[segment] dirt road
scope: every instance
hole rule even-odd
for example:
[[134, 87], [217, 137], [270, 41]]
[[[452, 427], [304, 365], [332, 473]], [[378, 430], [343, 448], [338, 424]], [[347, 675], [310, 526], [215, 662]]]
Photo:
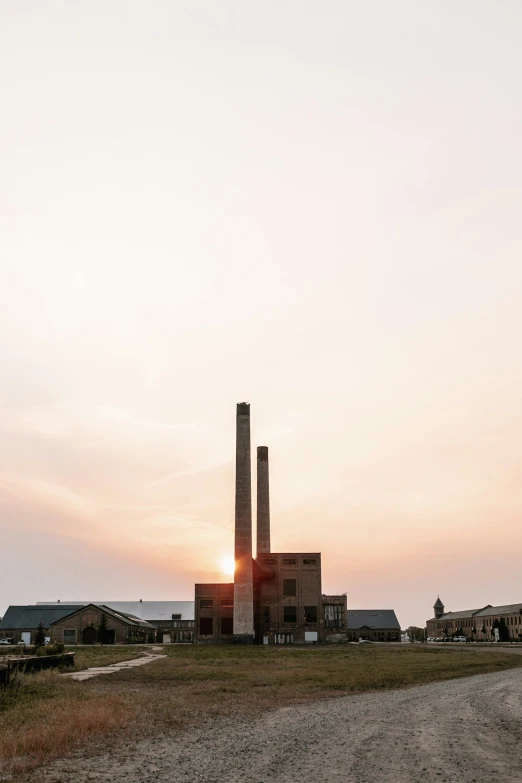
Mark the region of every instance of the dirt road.
[[57, 762], [38, 774], [39, 780], [82, 783], [89, 781], [121, 783], [194, 783], [266, 783], [271, 780], [280, 783], [411, 783], [471, 783], [497, 778], [505, 783], [522, 783], [522, 674], [520, 670], [483, 675], [402, 690], [350, 696], [266, 712], [253, 720], [220, 721], [173, 739], [162, 737], [91, 759]]

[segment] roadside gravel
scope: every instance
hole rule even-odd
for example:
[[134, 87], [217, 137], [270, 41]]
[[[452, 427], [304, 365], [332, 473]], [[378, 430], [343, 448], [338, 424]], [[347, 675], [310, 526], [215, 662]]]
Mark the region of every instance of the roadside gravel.
[[61, 760], [38, 772], [38, 780], [47, 782], [146, 783], [219, 783], [266, 783], [271, 780], [280, 783], [315, 783], [322, 781], [337, 783], [474, 783], [496, 777], [506, 783], [520, 783], [522, 779], [522, 671], [516, 669], [506, 672], [482, 675], [401, 690], [348, 696], [265, 712], [255, 719], [209, 721], [206, 726], [174, 737], [160, 736], [89, 758]]

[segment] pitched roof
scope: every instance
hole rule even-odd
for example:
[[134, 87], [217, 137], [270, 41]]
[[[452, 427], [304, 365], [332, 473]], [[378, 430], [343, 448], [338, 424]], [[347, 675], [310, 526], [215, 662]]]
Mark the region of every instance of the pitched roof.
[[347, 610], [347, 625], [348, 629], [358, 629], [365, 626], [371, 629], [380, 630], [400, 630], [400, 625], [395, 614], [394, 610]]
[[489, 606], [484, 609], [479, 611], [477, 616], [481, 617], [486, 616], [494, 616], [508, 614], [515, 614], [522, 613], [522, 603], [515, 604], [499, 606]]
[[90, 603], [91, 604], [69, 606], [69, 611], [62, 616], [53, 621], [51, 625], [75, 614], [89, 607], [92, 607], [105, 613], [121, 621], [128, 625], [139, 627], [139, 628], [155, 630], [155, 628], [152, 624], [137, 617], [121, 612], [116, 611], [111, 607], [105, 605]]
[[443, 620], [464, 619], [472, 617], [480, 611], [480, 607], [479, 609], [475, 609], [465, 610], [454, 612], [448, 612], [443, 615], [439, 620]]
[[[171, 620], [173, 614], [180, 615], [182, 620], [194, 620], [195, 615], [194, 611], [195, 607], [194, 601], [107, 601], [77, 601], [67, 602], [67, 605], [78, 606], [83, 606], [91, 604], [98, 605], [106, 605], [117, 611], [125, 613], [151, 622], [165, 620]], [[37, 606], [44, 605], [56, 605], [46, 602], [38, 602]]]
[[21, 629], [37, 629], [41, 621], [43, 628], [49, 628], [52, 622], [58, 621], [63, 617], [67, 616], [70, 612], [78, 607], [62, 603], [50, 606], [29, 605], [23, 606], [9, 606], [0, 623], [0, 629], [18, 630]]
[[439, 596], [437, 596], [437, 599], [434, 605], [434, 608], [442, 608], [443, 610], [444, 606], [443, 603], [441, 601]]

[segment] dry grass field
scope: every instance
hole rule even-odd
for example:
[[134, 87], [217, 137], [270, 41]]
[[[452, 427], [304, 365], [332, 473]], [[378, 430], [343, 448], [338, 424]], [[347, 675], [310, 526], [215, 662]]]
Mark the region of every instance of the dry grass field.
[[[0, 694], [0, 773], [25, 773], [51, 760], [83, 748], [88, 754], [101, 744], [158, 733], [178, 732], [212, 718], [231, 714], [248, 714], [287, 705], [353, 693], [397, 688], [522, 666], [522, 655], [510, 655], [502, 652], [480, 655], [469, 649], [449, 650], [420, 646], [398, 647], [379, 645], [362, 647], [350, 646], [311, 648], [167, 646], [161, 650], [170, 656], [142, 667], [83, 682], [75, 682], [52, 671], [20, 676], [11, 687]], [[109, 654], [137, 657], [137, 649], [79, 648], [79, 663], [89, 665], [115, 662]]]

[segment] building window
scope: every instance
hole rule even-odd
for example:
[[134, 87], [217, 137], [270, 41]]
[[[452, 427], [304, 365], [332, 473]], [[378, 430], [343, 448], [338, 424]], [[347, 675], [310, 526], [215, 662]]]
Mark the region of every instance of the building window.
[[317, 560], [314, 558], [303, 558], [303, 565], [314, 565], [314, 567], [317, 563]]
[[284, 623], [297, 623], [297, 606], [284, 606]]
[[296, 580], [294, 579], [283, 579], [283, 596], [297, 596]]
[[283, 565], [288, 566], [295, 566], [296, 564], [296, 558], [284, 558], [283, 561]]
[[276, 559], [272, 558], [264, 558], [263, 561], [263, 565], [266, 565], [271, 566], [276, 565], [277, 561]]
[[227, 598], [221, 600], [221, 608], [233, 608], [234, 605], [233, 598]]
[[200, 618], [200, 636], [210, 635], [214, 634], [213, 633], [213, 618]]
[[172, 614], [171, 617], [172, 620], [181, 620], [181, 614]]
[[233, 634], [233, 618], [221, 618], [221, 634], [225, 635], [229, 635]]
[[270, 625], [270, 606], [264, 606], [263, 609], [263, 620], [262, 620], [264, 625]]
[[305, 623], [317, 623], [317, 606], [305, 606], [304, 611]]
[[72, 645], [76, 644], [76, 629], [64, 629], [63, 634], [63, 643], [66, 645]]
[[213, 607], [213, 600], [211, 599], [203, 599], [201, 600], [200, 601], [200, 609], [212, 609]]
[[324, 610], [325, 627], [330, 628], [338, 628], [343, 627], [343, 607], [340, 603], [336, 605], [325, 605]]

